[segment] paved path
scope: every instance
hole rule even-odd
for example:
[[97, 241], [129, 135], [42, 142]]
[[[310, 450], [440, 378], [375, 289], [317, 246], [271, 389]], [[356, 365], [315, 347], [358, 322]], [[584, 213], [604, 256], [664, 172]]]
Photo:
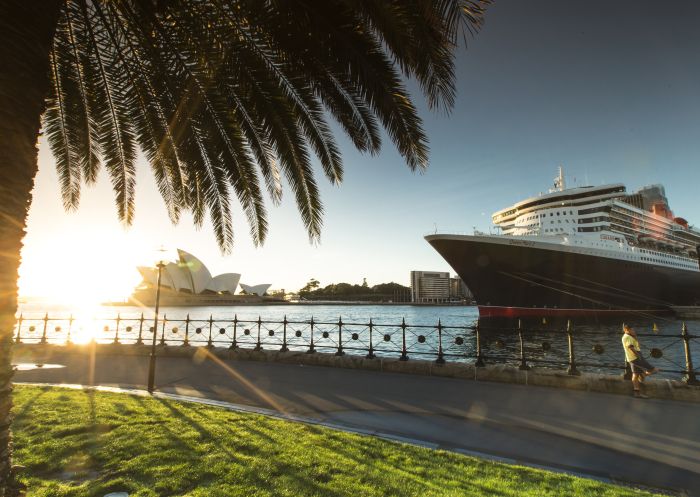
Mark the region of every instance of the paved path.
[[[446, 449], [476, 451], [518, 461], [555, 467], [625, 482], [635, 482], [659, 488], [682, 489], [700, 497], [700, 405], [557, 389], [367, 371], [271, 363], [224, 361], [218, 359], [158, 358], [156, 380], [158, 391], [212, 399], [265, 408], [336, 424], [425, 441]], [[97, 356], [93, 364], [86, 355], [56, 355], [40, 360], [67, 366], [53, 369], [43, 368], [16, 372], [15, 381], [86, 384], [144, 388], [148, 363], [148, 357]]]

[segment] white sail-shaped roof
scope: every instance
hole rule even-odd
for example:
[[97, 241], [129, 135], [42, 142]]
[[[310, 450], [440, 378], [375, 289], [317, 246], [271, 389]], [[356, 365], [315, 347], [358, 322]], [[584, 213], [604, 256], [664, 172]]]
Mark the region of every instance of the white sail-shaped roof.
[[254, 294], [259, 296], [263, 296], [268, 289], [270, 288], [271, 284], [262, 284], [251, 286], [253, 285], [247, 285], [240, 282], [240, 286], [247, 294]]
[[[201, 294], [206, 291], [221, 293], [229, 293], [233, 296], [239, 286], [241, 274], [237, 273], [225, 273], [213, 277], [208, 269], [198, 258], [183, 250], [178, 249], [179, 261], [166, 263], [161, 272], [161, 286], [195, 294]], [[155, 288], [158, 283], [158, 269], [154, 267], [145, 267], [141, 266], [137, 268], [143, 279], [143, 283]], [[263, 296], [271, 286], [270, 284], [246, 285], [241, 283], [239, 287], [247, 293], [253, 295]]]
[[178, 252], [182, 268], [188, 270], [191, 281], [192, 292], [198, 294], [204, 291], [212, 278], [210, 272], [202, 262], [194, 256], [185, 251], [178, 249]]
[[137, 269], [141, 275], [145, 283], [154, 287], [157, 286], [157, 268], [139, 266]]
[[207, 289], [216, 292], [228, 292], [234, 295], [238, 286], [241, 275], [237, 273], [225, 273], [216, 276], [210, 280]]
[[177, 290], [186, 290], [192, 293], [192, 284], [189, 271], [183, 266], [177, 263], [171, 262], [166, 265], [165, 271], [171, 282], [171, 286]]

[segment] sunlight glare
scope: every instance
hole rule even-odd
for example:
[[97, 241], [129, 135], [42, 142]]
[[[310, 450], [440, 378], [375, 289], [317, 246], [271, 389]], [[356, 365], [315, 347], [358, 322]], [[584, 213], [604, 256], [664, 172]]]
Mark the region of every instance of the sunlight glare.
[[135, 266], [143, 263], [144, 253], [150, 253], [129, 233], [116, 233], [91, 226], [78, 235], [49, 244], [27, 246], [23, 252], [23, 263], [20, 269], [20, 295], [47, 297], [54, 302], [76, 306], [79, 310], [112, 300], [121, 300], [128, 296], [140, 279]]
[[99, 304], [89, 304], [78, 308], [73, 316], [75, 319], [71, 333], [71, 341], [76, 344], [85, 344], [89, 343], [93, 340], [97, 340], [100, 334], [101, 324], [97, 317], [99, 313]]

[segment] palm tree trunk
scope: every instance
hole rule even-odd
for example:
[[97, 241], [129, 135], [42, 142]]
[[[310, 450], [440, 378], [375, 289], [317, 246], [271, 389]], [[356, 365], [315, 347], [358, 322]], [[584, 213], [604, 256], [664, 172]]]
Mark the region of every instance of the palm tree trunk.
[[0, 106], [0, 497], [12, 495], [17, 491], [12, 487], [11, 462], [11, 434], [10, 430], [12, 377], [11, 356], [12, 337], [17, 307], [17, 283], [20, 255], [35, 176], [37, 172], [37, 142], [45, 98], [49, 88], [49, 54], [62, 0], [1, 0], [0, 5]]

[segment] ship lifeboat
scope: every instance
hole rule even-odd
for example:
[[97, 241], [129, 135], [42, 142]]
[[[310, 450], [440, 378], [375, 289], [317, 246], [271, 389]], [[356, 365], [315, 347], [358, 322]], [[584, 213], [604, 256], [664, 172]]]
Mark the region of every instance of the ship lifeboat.
[[687, 230], [688, 228], [688, 221], [685, 219], [681, 217], [675, 217], [673, 221], [677, 224], [681, 226], [685, 229]]
[[651, 244], [656, 245], [660, 242], [654, 236], [644, 234], [646, 235], [639, 235], [638, 238], [639, 242], [643, 244]]

